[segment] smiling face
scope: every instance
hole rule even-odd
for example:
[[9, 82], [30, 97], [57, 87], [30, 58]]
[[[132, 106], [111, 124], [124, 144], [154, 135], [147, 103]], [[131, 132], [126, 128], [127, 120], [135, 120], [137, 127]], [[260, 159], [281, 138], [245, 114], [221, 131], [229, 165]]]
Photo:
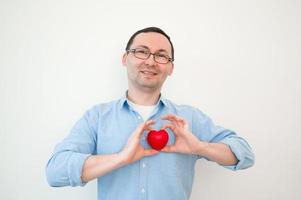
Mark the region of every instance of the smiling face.
[[[145, 91], [146, 90], [160, 90], [167, 76], [171, 75], [173, 70], [173, 63], [169, 62], [166, 64], [161, 64], [154, 61], [154, 58], [152, 54], [147, 60], [140, 59], [134, 56], [134, 52], [124, 53], [122, 61], [123, 65], [127, 68], [127, 73], [128, 77], [129, 87]], [[130, 48], [131, 49], [144, 48], [144, 49], [148, 48], [151, 53], [157, 53], [171, 57], [171, 46], [167, 38], [160, 33], [152, 32], [146, 33], [141, 33], [136, 36]]]

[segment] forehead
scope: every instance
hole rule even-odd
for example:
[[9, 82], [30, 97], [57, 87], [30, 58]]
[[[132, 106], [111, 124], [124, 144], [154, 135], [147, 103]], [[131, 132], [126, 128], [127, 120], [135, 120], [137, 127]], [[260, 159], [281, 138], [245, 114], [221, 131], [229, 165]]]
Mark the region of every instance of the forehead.
[[131, 46], [134, 48], [139, 46], [141, 45], [146, 46], [152, 51], [165, 50], [170, 53], [171, 51], [171, 45], [168, 39], [163, 35], [159, 33], [153, 32], [150, 32], [146, 33], [141, 33], [137, 35], [136, 36]]

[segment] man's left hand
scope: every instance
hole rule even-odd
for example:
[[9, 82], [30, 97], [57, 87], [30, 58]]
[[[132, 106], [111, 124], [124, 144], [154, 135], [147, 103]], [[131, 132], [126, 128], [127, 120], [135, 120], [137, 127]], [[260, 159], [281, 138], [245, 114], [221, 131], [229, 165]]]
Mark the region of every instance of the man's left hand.
[[167, 152], [173, 152], [189, 154], [195, 154], [195, 155], [199, 154], [200, 148], [206, 147], [207, 143], [205, 142], [200, 141], [193, 133], [189, 131], [189, 127], [188, 123], [185, 119], [180, 117], [173, 114], [169, 114], [162, 117], [163, 120], [167, 120], [171, 122], [171, 124], [167, 124], [162, 127], [162, 129], [164, 129], [168, 128], [174, 132], [175, 136], [175, 142], [173, 145], [167, 146], [162, 149], [162, 151]]

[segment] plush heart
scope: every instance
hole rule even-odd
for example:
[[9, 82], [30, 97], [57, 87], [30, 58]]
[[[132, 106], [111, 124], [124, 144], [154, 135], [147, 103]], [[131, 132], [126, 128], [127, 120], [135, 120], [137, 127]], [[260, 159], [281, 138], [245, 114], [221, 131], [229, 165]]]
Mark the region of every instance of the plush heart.
[[169, 138], [168, 133], [164, 130], [155, 131], [157, 130], [152, 130], [148, 133], [147, 140], [148, 142], [151, 147], [156, 150], [159, 151], [164, 148], [167, 143]]

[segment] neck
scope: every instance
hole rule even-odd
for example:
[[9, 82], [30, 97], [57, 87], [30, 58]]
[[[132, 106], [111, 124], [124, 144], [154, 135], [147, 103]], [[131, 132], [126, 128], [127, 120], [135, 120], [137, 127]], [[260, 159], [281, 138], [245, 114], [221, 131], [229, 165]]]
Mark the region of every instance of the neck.
[[127, 94], [127, 98], [134, 103], [139, 105], [143, 105], [147, 106], [154, 105], [158, 102], [160, 95], [160, 90], [148, 91], [143, 91], [137, 90], [130, 88], [129, 87]]

